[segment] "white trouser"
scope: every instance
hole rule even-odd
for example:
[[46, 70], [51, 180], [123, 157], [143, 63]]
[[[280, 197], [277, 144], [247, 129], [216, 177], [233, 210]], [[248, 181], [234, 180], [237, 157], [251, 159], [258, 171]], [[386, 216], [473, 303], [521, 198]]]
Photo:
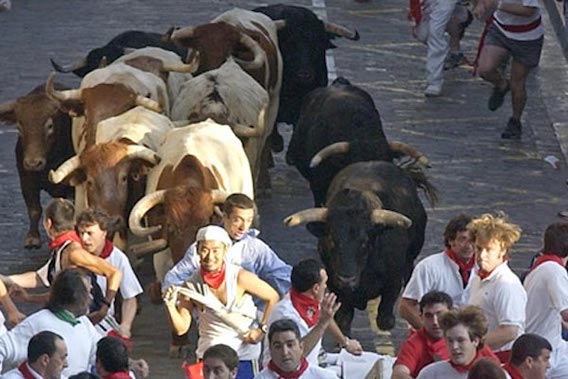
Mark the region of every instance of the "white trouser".
[[425, 4], [423, 17], [416, 30], [417, 39], [427, 44], [427, 61], [426, 65], [427, 75], [427, 83], [430, 85], [442, 86], [443, 82], [443, 69], [445, 58], [449, 49], [449, 37], [446, 32], [446, 27], [452, 16], [457, 0], [426, 0]]

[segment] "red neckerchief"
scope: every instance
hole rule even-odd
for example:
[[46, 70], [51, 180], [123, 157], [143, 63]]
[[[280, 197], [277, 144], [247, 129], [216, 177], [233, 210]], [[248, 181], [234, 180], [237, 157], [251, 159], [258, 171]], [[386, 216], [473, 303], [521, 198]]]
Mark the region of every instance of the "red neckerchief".
[[473, 255], [468, 262], [463, 262], [463, 260], [458, 257], [454, 251], [450, 248], [446, 248], [445, 252], [449, 259], [458, 265], [460, 275], [461, 275], [464, 288], [466, 287], [469, 281], [470, 275], [475, 263], [475, 259]]
[[271, 359], [268, 365], [268, 368], [275, 373], [278, 374], [278, 379], [298, 379], [306, 371], [308, 367], [308, 363], [306, 359], [302, 357], [302, 360], [298, 369], [292, 372], [283, 372]]
[[477, 273], [479, 277], [482, 281], [489, 277], [493, 271], [487, 272], [484, 271], [480, 269], [477, 272]]
[[25, 379], [35, 379], [35, 378], [31, 372], [27, 364], [27, 361], [23, 361], [19, 366], [18, 369], [24, 378]]
[[516, 367], [515, 367], [509, 362], [510, 363], [506, 363], [503, 367], [509, 375], [510, 375], [511, 379], [524, 379], [522, 374], [518, 371]]
[[200, 274], [203, 280], [208, 286], [213, 288], [218, 289], [224, 281], [225, 277], [226, 267], [225, 262], [223, 262], [222, 267], [219, 271], [213, 272], [206, 272], [200, 267]]
[[478, 351], [475, 357], [466, 365], [460, 365], [454, 364], [450, 359], [448, 362], [456, 371], [460, 373], [469, 372], [474, 363], [480, 359], [486, 357], [494, 359], [496, 363], [501, 364], [499, 360], [491, 350], [486, 346]]
[[53, 239], [49, 241], [48, 245], [51, 250], [55, 250], [57, 249], [66, 242], [68, 241], [72, 241], [76, 242], [81, 243], [81, 241], [79, 237], [75, 231], [67, 231], [60, 234]]
[[440, 349], [445, 347], [446, 345], [444, 338], [440, 338], [439, 340], [433, 340], [430, 335], [426, 332], [425, 328], [420, 328], [416, 333], [421, 336], [425, 344], [427, 352], [429, 356], [432, 360], [432, 362], [436, 362], [443, 359], [438, 353]]
[[550, 254], [543, 254], [536, 259], [533, 265], [530, 269], [530, 271], [532, 271], [537, 268], [537, 267], [543, 263], [551, 261], [551, 262], [555, 262], [562, 266], [563, 268], [565, 267], [562, 258], [556, 255]]
[[292, 304], [303, 320], [307, 323], [308, 327], [311, 327], [316, 324], [319, 319], [319, 302], [315, 299], [298, 292], [293, 289], [290, 289], [290, 297]]
[[105, 240], [105, 243], [102, 251], [100, 255], [98, 256], [102, 259], [105, 259], [109, 257], [114, 248], [114, 246], [112, 242], [108, 240]]
[[103, 379], [130, 379], [130, 375], [129, 372], [125, 371], [121, 371], [123, 372], [117, 372], [111, 373], [108, 375], [103, 376]]

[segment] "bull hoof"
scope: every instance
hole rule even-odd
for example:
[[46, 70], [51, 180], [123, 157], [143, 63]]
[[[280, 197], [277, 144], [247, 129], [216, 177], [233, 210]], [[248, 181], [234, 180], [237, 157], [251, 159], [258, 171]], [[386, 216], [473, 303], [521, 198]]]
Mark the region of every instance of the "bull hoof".
[[150, 299], [153, 304], [157, 305], [161, 305], [163, 302], [161, 290], [161, 283], [159, 282], [152, 282], [148, 288], [148, 294]]
[[41, 240], [39, 236], [27, 235], [24, 241], [24, 247], [27, 249], [39, 249], [41, 246]]
[[395, 317], [391, 314], [383, 316], [379, 315], [378, 315], [376, 320], [378, 328], [382, 330], [390, 330], [394, 328], [395, 324]]

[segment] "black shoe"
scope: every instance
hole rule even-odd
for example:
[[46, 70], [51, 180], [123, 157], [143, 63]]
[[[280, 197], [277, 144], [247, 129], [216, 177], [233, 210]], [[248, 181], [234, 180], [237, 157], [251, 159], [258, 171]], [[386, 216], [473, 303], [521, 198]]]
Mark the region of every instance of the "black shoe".
[[504, 98], [507, 93], [510, 89], [510, 84], [508, 80], [507, 83], [506, 88], [502, 90], [497, 87], [494, 87], [491, 95], [488, 101], [488, 106], [489, 110], [494, 111], [501, 107], [504, 101]]
[[521, 139], [522, 130], [522, 126], [520, 121], [515, 119], [511, 117], [508, 122], [507, 126], [501, 135], [501, 138], [506, 139], [510, 139], [517, 140]]

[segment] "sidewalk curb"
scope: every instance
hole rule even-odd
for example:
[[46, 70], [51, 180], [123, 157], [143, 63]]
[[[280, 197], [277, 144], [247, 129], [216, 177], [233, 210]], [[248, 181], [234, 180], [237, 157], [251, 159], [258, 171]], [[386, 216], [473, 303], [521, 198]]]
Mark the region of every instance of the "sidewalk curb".
[[565, 57], [568, 61], [568, 29], [565, 25], [563, 19], [563, 15], [561, 9], [562, 5], [556, 0], [542, 0], [548, 13], [550, 20], [563, 51]]

